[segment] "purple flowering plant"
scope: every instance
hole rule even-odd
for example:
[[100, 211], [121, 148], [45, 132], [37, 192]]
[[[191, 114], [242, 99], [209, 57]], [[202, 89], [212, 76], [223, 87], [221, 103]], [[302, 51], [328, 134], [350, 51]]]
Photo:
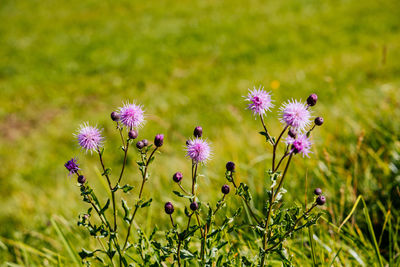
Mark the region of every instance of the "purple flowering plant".
[[235, 226], [233, 223], [235, 218], [240, 215], [241, 207], [230, 217], [226, 217], [222, 220], [217, 220], [216, 215], [226, 204], [225, 200], [230, 191], [230, 187], [226, 184], [222, 186], [219, 200], [213, 205], [201, 201], [198, 191], [202, 178], [199, 173], [202, 166], [210, 160], [212, 153], [210, 145], [208, 141], [202, 137], [203, 131], [202, 126], [198, 126], [194, 129], [193, 136], [187, 140], [185, 149], [187, 158], [191, 163], [191, 174], [187, 178], [191, 180], [191, 185], [190, 189], [185, 189], [181, 182], [186, 177], [179, 171], [172, 176], [172, 180], [178, 185], [180, 191], [173, 191], [173, 193], [187, 202], [184, 212], [187, 220], [182, 224], [175, 223], [173, 218], [174, 208], [171, 202], [165, 203], [165, 211], [170, 218], [172, 227], [166, 234], [167, 245], [163, 246], [158, 243], [158, 248], [163, 251], [166, 257], [173, 255], [173, 262], [179, 266], [191, 266], [196, 263], [201, 266], [213, 266], [214, 262], [218, 262], [218, 266], [226, 265], [230, 265], [234, 257], [234, 250], [227, 252], [222, 249], [229, 243], [224, 237], [225, 231], [230, 232], [234, 230]]
[[[317, 126], [321, 126], [324, 122], [322, 117], [317, 117], [312, 120], [311, 108], [316, 105], [318, 98], [316, 94], [310, 95], [305, 102], [293, 99], [283, 103], [280, 108], [280, 121], [283, 125], [277, 138], [271, 136], [265, 120], [274, 107], [271, 93], [260, 87], [249, 91], [245, 99], [247, 107], [260, 122], [263, 130], [259, 133], [264, 136], [272, 155], [271, 166], [267, 173], [268, 180], [262, 207], [253, 201], [249, 186], [242, 182], [238, 182], [235, 176], [237, 167], [233, 161], [226, 162], [225, 177], [230, 185], [221, 183], [220, 199], [213, 204], [206, 203], [198, 193], [199, 186], [203, 186], [202, 181], [201, 169], [212, 158], [212, 145], [203, 135], [203, 129], [200, 125], [194, 128], [193, 135], [186, 142], [185, 149], [186, 157], [192, 166], [190, 176], [178, 170], [171, 176], [178, 189], [172, 192], [185, 203], [184, 218], [175, 218], [180, 214], [169, 200], [163, 207], [171, 223], [171, 228], [165, 231], [165, 240], [155, 240], [160, 236], [155, 226], [150, 236], [146, 236], [139, 225], [136, 229], [136, 239], [132, 235], [135, 217], [139, 210], [149, 206], [153, 200], [143, 198], [144, 185], [150, 177], [149, 168], [159, 150], [164, 144], [164, 134], [156, 134], [152, 145], [146, 138], [136, 142], [138, 157], [137, 163], [141, 178], [141, 184], [135, 199], [130, 198], [134, 188], [123, 181], [130, 146], [139, 135], [138, 131], [144, 124], [145, 115], [142, 106], [131, 103], [127, 103], [111, 114], [111, 120], [115, 122], [117, 131], [121, 138], [122, 160], [121, 169], [114, 178], [110, 168], [106, 167], [104, 159], [104, 137], [101, 129], [84, 122], [79, 128], [75, 136], [79, 145], [83, 151], [97, 154], [102, 171], [102, 175], [108, 184], [109, 196], [103, 204], [89, 184], [77, 158], [73, 158], [64, 164], [70, 175], [76, 175], [83, 201], [89, 204], [88, 210], [79, 216], [78, 225], [87, 228], [91, 236], [99, 240], [101, 245], [98, 249], [91, 251], [84, 249], [79, 253], [83, 262], [89, 265], [94, 260], [106, 265], [131, 266], [139, 265], [158, 266], [169, 264], [173, 266], [229, 266], [233, 265], [252, 266], [265, 266], [270, 255], [281, 260], [284, 266], [291, 266], [291, 259], [287, 255], [284, 242], [295, 233], [316, 224], [322, 213], [314, 208], [326, 204], [326, 199], [319, 187], [314, 190], [314, 201], [306, 207], [290, 206], [284, 202], [283, 196], [287, 191], [283, 188], [293, 157], [299, 154], [303, 157], [310, 157], [312, 144], [311, 134]], [[231, 233], [245, 236], [250, 233], [256, 237], [255, 243], [259, 248], [258, 253], [253, 255], [243, 255], [240, 249], [241, 240], [230, 240], [227, 236]], [[226, 198], [232, 190], [244, 205], [229, 211], [226, 207]], [[190, 188], [185, 188], [182, 181], [188, 179], [191, 184]], [[240, 222], [242, 209], [246, 211], [247, 218]], [[233, 242], [238, 249], [227, 249]], [[117, 207], [117, 199], [121, 204]]]
[[[78, 225], [87, 228], [91, 236], [99, 240], [101, 247], [93, 251], [83, 249], [79, 254], [83, 262], [89, 265], [91, 259], [105, 265], [114, 266], [114, 262], [118, 262], [120, 266], [127, 266], [130, 259], [129, 253], [132, 248], [139, 248], [131, 243], [132, 227], [136, 215], [139, 210], [149, 206], [153, 199], [143, 199], [144, 184], [150, 178], [149, 167], [154, 160], [156, 153], [163, 144], [164, 134], [155, 135], [154, 144], [150, 144], [146, 139], [137, 142], [138, 158], [137, 164], [141, 175], [141, 185], [136, 199], [126, 200], [120, 195], [121, 207], [117, 206], [118, 194], [122, 192], [128, 198], [133, 186], [124, 183], [123, 179], [130, 146], [138, 136], [138, 129], [144, 125], [144, 112], [141, 105], [127, 103], [122, 107], [111, 113], [111, 118], [115, 123], [120, 136], [123, 161], [121, 169], [114, 178], [110, 168], [106, 167], [104, 159], [104, 137], [100, 128], [84, 123], [80, 126], [75, 136], [79, 145], [83, 151], [97, 154], [102, 171], [102, 175], [107, 183], [110, 197], [103, 204], [90, 186], [90, 179], [86, 179], [76, 157], [64, 164], [70, 175], [76, 175], [83, 201], [89, 204], [88, 210], [79, 216]], [[143, 233], [138, 231], [139, 239], [143, 237]], [[126, 231], [121, 231], [121, 226]], [[120, 215], [124, 214], [122, 220]]]
[[[283, 196], [286, 192], [283, 186], [293, 157], [300, 153], [303, 157], [310, 157], [312, 143], [310, 139], [312, 131], [323, 123], [322, 117], [317, 117], [312, 125], [311, 107], [315, 106], [318, 98], [316, 94], [311, 94], [305, 102], [293, 99], [283, 103], [280, 108], [280, 122], [284, 125], [277, 138], [272, 137], [265, 122], [265, 117], [272, 106], [271, 93], [261, 89], [252, 89], [245, 98], [249, 103], [247, 108], [252, 112], [255, 117], [259, 118], [263, 129], [260, 133], [266, 138], [266, 142], [272, 151], [271, 168], [266, 172], [271, 184], [266, 190], [266, 202], [261, 210], [257, 210], [252, 203], [252, 197], [248, 186], [244, 183], [236, 183], [235, 178], [235, 168], [232, 168], [232, 163], [227, 163], [226, 179], [232, 183], [237, 195], [242, 199], [251, 218], [248, 223], [258, 236], [259, 252], [254, 258], [248, 258], [242, 257], [242, 264], [256, 266], [265, 266], [267, 256], [271, 254], [277, 255], [285, 266], [291, 266], [291, 261], [284, 247], [284, 241], [296, 232], [316, 224], [322, 213], [314, 211], [315, 207], [325, 205], [326, 199], [319, 188], [314, 191], [314, 202], [304, 209], [297, 206], [288, 207], [283, 201]], [[283, 146], [283, 151], [279, 153], [279, 146]]]

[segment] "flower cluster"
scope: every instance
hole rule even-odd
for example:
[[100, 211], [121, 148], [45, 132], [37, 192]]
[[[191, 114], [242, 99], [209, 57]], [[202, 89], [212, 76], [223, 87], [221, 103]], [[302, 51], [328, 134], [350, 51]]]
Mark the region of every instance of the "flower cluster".
[[[134, 209], [132, 213], [129, 202], [121, 198], [122, 204], [121, 210], [126, 214], [123, 219], [124, 225], [128, 225], [125, 238], [121, 241], [122, 233], [118, 233], [118, 227], [121, 223], [118, 222], [118, 207], [116, 203], [117, 193], [122, 192], [127, 195], [134, 188], [128, 184], [122, 184], [124, 172], [127, 166], [128, 150], [130, 145], [139, 135], [136, 129], [144, 125], [144, 114], [142, 106], [128, 103], [111, 113], [111, 118], [116, 124], [122, 142], [123, 160], [121, 170], [114, 180], [111, 175], [111, 168], [107, 168], [103, 159], [104, 147], [104, 138], [100, 129], [96, 126], [92, 126], [88, 123], [82, 123], [75, 135], [79, 145], [84, 151], [96, 152], [99, 157], [100, 165], [102, 169], [102, 175], [105, 179], [108, 185], [109, 194], [111, 198], [107, 200], [105, 204], [100, 203], [100, 198], [96, 196], [95, 192], [90, 186], [85, 176], [80, 173], [81, 169], [75, 157], [64, 164], [70, 175], [76, 174], [83, 201], [89, 203], [90, 207], [86, 213], [79, 216], [78, 225], [83, 226], [88, 229], [89, 233], [97, 239], [109, 237], [109, 239], [106, 243], [109, 248], [101, 248], [91, 252], [83, 249], [79, 254], [84, 261], [92, 258], [106, 264], [102, 258], [97, 254], [103, 253], [109, 257], [110, 265], [114, 265], [114, 253], [118, 254], [120, 265], [127, 262], [127, 252], [132, 246], [130, 243], [133, 221], [139, 209], [149, 206], [152, 200], [151, 198], [146, 200], [143, 194], [144, 185], [149, 178], [149, 166], [154, 161], [155, 153], [164, 143], [164, 134], [157, 134], [154, 138], [154, 143], [151, 145], [147, 139], [142, 139], [135, 144], [138, 149], [140, 159], [137, 163], [141, 174], [141, 188], [133, 204]], [[110, 218], [106, 212], [108, 209], [112, 209]], [[96, 226], [96, 220], [102, 223]], [[92, 218], [97, 216], [97, 219]], [[166, 212], [168, 208], [166, 205]]]
[[[311, 94], [306, 101], [292, 99], [285, 102], [280, 106], [280, 121], [284, 127], [276, 137], [272, 136], [265, 121], [267, 112], [271, 112], [274, 106], [271, 93], [266, 91], [260, 86], [249, 91], [245, 97], [246, 107], [254, 116], [259, 117], [263, 129], [260, 133], [271, 147], [271, 166], [267, 173], [271, 182], [262, 192], [266, 194], [256, 199], [266, 199], [266, 203], [254, 203], [249, 186], [243, 182], [239, 182], [236, 174], [239, 168], [233, 161], [228, 161], [225, 166], [225, 183], [220, 183], [219, 198], [214, 204], [205, 202], [201, 192], [211, 193], [211, 189], [199, 190], [200, 186], [205, 186], [203, 177], [200, 173], [212, 156], [212, 148], [210, 142], [203, 137], [203, 127], [199, 126], [195, 127], [192, 136], [187, 139], [184, 151], [187, 159], [190, 160], [191, 173], [186, 174], [184, 170], [177, 170], [171, 175], [173, 183], [180, 189], [172, 192], [185, 203], [184, 213], [170, 201], [166, 202], [163, 207], [172, 228], [165, 232], [165, 241], [155, 240], [161, 235], [156, 235], [157, 227], [148, 237], [140, 227], [135, 232], [136, 239], [131, 235], [133, 225], [141, 225], [135, 221], [138, 211], [151, 205], [153, 198], [146, 198], [144, 186], [150, 178], [149, 166], [154, 162], [156, 154], [164, 144], [165, 139], [164, 134], [156, 134], [153, 139], [139, 138], [139, 129], [145, 124], [143, 106], [128, 102], [109, 115], [121, 139], [122, 163], [120, 170], [116, 175], [107, 167], [103, 157], [105, 148], [103, 135], [101, 129], [88, 123], [82, 123], [75, 135], [79, 145], [86, 152], [97, 153], [103, 176], [108, 186], [108, 197], [98, 197], [90, 186], [91, 180], [85, 177], [76, 157], [69, 160], [64, 164], [69, 176], [76, 175], [82, 198], [89, 206], [88, 211], [79, 216], [78, 225], [86, 228], [93, 237], [100, 241], [101, 247], [92, 251], [83, 249], [78, 255], [89, 265], [89, 260], [98, 261], [105, 265], [114, 266], [118, 260], [120, 266], [130, 266], [128, 261], [134, 261], [130, 264], [157, 266], [171, 265], [176, 266], [190, 266], [198, 264], [202, 266], [265, 266], [267, 255], [272, 254], [281, 259], [285, 266], [290, 266], [290, 259], [285, 256], [284, 242], [295, 233], [316, 223], [321, 215], [315, 208], [326, 204], [326, 198], [319, 187], [314, 190], [314, 201], [305, 207], [282, 205], [285, 193], [284, 182], [294, 157], [299, 154], [305, 157], [310, 157], [312, 144], [311, 135], [315, 127], [323, 125], [324, 121], [322, 117], [312, 118], [311, 109], [317, 104], [318, 98], [316, 94]], [[241, 250], [224, 250], [224, 246], [228, 244], [231, 232], [239, 232], [240, 236], [256, 237], [253, 245], [258, 246], [259, 254], [252, 257], [238, 256]], [[129, 166], [128, 151], [131, 146], [136, 147], [138, 169], [140, 174], [137, 196], [131, 197], [135, 189], [124, 181], [123, 177]], [[241, 215], [242, 208], [226, 209], [228, 196], [233, 200], [228, 202], [243, 204], [247, 215], [240, 219], [240, 228], [235, 223]], [[234, 202], [234, 196], [240, 198], [240, 202]], [[240, 247], [240, 240], [234, 243]], [[173, 219], [178, 216], [184, 216], [184, 218]], [[281, 144], [284, 149], [278, 149]]]

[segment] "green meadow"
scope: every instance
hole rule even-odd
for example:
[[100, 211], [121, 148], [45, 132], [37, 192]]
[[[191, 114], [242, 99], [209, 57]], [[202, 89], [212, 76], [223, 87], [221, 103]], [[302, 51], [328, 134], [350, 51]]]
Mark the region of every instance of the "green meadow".
[[[185, 156], [184, 145], [196, 126], [201, 125], [213, 151], [212, 160], [202, 167], [199, 193], [205, 202], [216, 203], [225, 180], [225, 162], [234, 161], [237, 166], [237, 179], [247, 183], [253, 192], [253, 206], [262, 207], [265, 199], [267, 161], [271, 159], [271, 152], [260, 133], [262, 126], [246, 108], [244, 97], [250, 88], [262, 86], [273, 94], [275, 107], [265, 120], [271, 132], [276, 137], [283, 127], [278, 121], [280, 104], [290, 98], [305, 100], [312, 93], [318, 94], [319, 99], [312, 116], [323, 116], [326, 123], [314, 130], [311, 158], [296, 157], [285, 182], [285, 201], [297, 205], [312, 201], [314, 187], [321, 187], [327, 198], [324, 214], [312, 231], [294, 235], [285, 245], [296, 266], [400, 266], [400, 17], [400, 2], [396, 0], [357, 0], [217, 1], [99, 1], [1, 0], [0, 8], [0, 266], [73, 266], [74, 255], [83, 248], [95, 249], [97, 245], [85, 230], [76, 224], [78, 216], [89, 207], [82, 202], [76, 180], [68, 176], [64, 163], [76, 155], [91, 186], [105, 199], [108, 194], [96, 155], [86, 154], [78, 147], [74, 134], [82, 122], [89, 122], [102, 128], [106, 137], [104, 157], [115, 177], [123, 162], [119, 134], [109, 115], [128, 100], [144, 105], [147, 123], [139, 132], [139, 137], [152, 140], [157, 133], [165, 134], [164, 144], [151, 169], [151, 177], [144, 190], [144, 196], [153, 198], [152, 205], [136, 216], [135, 226], [149, 234], [156, 224], [161, 234], [170, 228], [169, 218], [164, 212], [164, 202], [174, 202], [178, 223], [184, 218], [184, 202], [172, 193], [177, 187], [172, 180], [173, 173], [180, 170], [184, 175], [183, 184], [188, 188], [191, 163]], [[232, 240], [242, 240], [227, 247], [249, 257], [257, 255], [257, 240], [251, 233], [232, 236]], [[133, 148], [129, 153], [125, 181], [135, 187], [127, 199], [133, 201], [142, 180], [136, 166], [137, 154]], [[227, 199], [229, 215], [243, 203], [231, 193]], [[282, 266], [272, 256], [269, 266]], [[246, 212], [240, 214], [240, 220], [247, 220]]]

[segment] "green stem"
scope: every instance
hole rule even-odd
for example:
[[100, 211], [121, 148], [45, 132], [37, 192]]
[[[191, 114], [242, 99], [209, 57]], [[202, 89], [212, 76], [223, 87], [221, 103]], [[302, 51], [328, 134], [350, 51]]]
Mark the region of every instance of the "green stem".
[[158, 148], [157, 146], [152, 152], [150, 155], [150, 156], [146, 161], [145, 167], [145, 171], [143, 172], [142, 181], [142, 182], [138, 198], [138, 200], [135, 206], [135, 209], [129, 222], [128, 230], [123, 247], [123, 251], [125, 250], [127, 245], [131, 230], [133, 220], [134, 220], [136, 214], [139, 207], [139, 205], [138, 204], [142, 197], [142, 196], [144, 185], [147, 179], [146, 179], [149, 163], [152, 157]]
[[264, 253], [262, 257], [261, 256], [261, 261], [260, 266], [263, 267], [264, 265], [266, 253], [265, 254], [266, 250], [268, 241], [267, 234], [269, 234], [268, 228], [269, 226], [269, 222], [271, 217], [273, 204], [278, 193], [283, 184], [284, 179], [286, 175], [287, 171], [293, 155], [291, 152], [281, 179], [276, 189], [275, 194], [273, 187], [271, 190], [271, 194], [269, 203], [269, 207], [267, 213], [267, 217], [265, 221], [265, 231], [263, 237], [263, 249]]

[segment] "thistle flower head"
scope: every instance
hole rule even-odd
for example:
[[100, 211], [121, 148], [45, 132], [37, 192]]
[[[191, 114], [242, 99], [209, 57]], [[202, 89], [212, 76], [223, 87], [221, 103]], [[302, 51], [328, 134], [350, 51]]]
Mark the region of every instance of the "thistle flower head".
[[249, 93], [248, 94], [245, 98], [245, 100], [250, 102], [247, 107], [247, 109], [251, 110], [255, 116], [259, 116], [258, 115], [262, 116], [274, 106], [272, 103], [271, 96], [270, 92], [265, 91], [261, 85], [257, 90], [254, 86], [253, 90], [249, 89]]
[[101, 130], [96, 127], [91, 126], [87, 123], [83, 123], [80, 127], [77, 134], [76, 135], [78, 142], [81, 147], [87, 151], [91, 151], [91, 152], [96, 150], [100, 147], [102, 147], [104, 140], [103, 136], [101, 134]]
[[230, 192], [230, 188], [228, 184], [227, 186], [226, 184], [222, 186], [221, 191], [224, 195], [228, 194]]
[[196, 211], [199, 207], [198, 203], [194, 201], [190, 204], [190, 208], [192, 211]]
[[310, 117], [311, 117], [307, 104], [304, 103], [299, 101], [295, 100], [292, 99], [283, 104], [280, 109], [281, 111], [281, 122], [293, 128], [294, 130], [302, 132], [310, 125]]
[[119, 109], [120, 121], [124, 125], [129, 128], [134, 128], [141, 127], [144, 123], [144, 112], [141, 105], [137, 105], [133, 103], [126, 103], [124, 106]]
[[289, 137], [287, 137], [286, 142], [288, 145], [292, 145], [292, 152], [296, 154], [299, 153], [301, 153], [303, 157], [306, 156], [308, 157], [309, 153], [311, 153], [310, 148], [311, 150], [311, 142], [309, 138], [308, 138], [306, 134], [299, 134], [296, 139]]
[[325, 204], [326, 202], [326, 197], [322, 195], [321, 195], [317, 197], [316, 202], [317, 204], [321, 206]]
[[226, 170], [231, 172], [235, 171], [235, 163], [231, 161], [227, 162], [226, 166]]
[[86, 178], [82, 175], [79, 175], [77, 179], [78, 183], [82, 185], [86, 182]]
[[176, 172], [173, 176], [173, 178], [174, 182], [178, 183], [182, 180], [183, 176], [184, 175], [180, 172]]
[[72, 160], [67, 161], [64, 165], [69, 172], [69, 176], [70, 175], [74, 174], [79, 172], [77, 171], [80, 170], [79, 166], [77, 162], [77, 159], [75, 158], [70, 159]]
[[210, 158], [211, 154], [211, 150], [207, 141], [202, 139], [203, 138], [195, 138], [187, 141], [186, 149], [186, 153], [187, 157], [191, 158], [195, 163], [205, 162]]
[[161, 147], [163, 145], [164, 139], [164, 135], [162, 134], [158, 134], [155, 136], [154, 143], [156, 147]]
[[171, 215], [174, 211], [174, 207], [172, 203], [171, 202], [167, 202], [164, 207], [165, 211], [168, 215]]

